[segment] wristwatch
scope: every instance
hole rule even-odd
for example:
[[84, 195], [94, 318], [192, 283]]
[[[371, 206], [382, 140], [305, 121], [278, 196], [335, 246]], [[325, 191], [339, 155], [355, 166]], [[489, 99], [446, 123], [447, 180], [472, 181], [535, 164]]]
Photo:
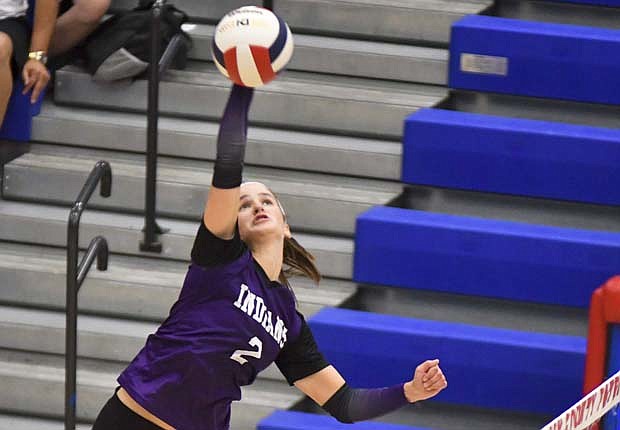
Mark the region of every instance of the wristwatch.
[[39, 61], [45, 65], [47, 62], [48, 57], [47, 56], [45, 51], [30, 51], [27, 58], [32, 59]]

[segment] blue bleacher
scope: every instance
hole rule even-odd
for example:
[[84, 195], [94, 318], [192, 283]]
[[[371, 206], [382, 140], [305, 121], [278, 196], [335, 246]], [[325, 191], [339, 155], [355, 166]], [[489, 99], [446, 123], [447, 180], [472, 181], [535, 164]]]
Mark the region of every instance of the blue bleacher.
[[[456, 22], [452, 27], [450, 50], [449, 84], [452, 88], [589, 102], [613, 104], [620, 104], [620, 34], [620, 30], [535, 22], [486, 16], [470, 15]], [[479, 56], [465, 61], [461, 58], [464, 53]]]
[[617, 273], [620, 262], [620, 233], [581, 230], [434, 213], [389, 207], [374, 207], [359, 216], [357, 220], [354, 265], [354, 279], [359, 282], [413, 288], [541, 303], [583, 307], [588, 307], [591, 294], [600, 285]]
[[14, 81], [14, 87], [7, 108], [4, 120], [0, 129], [0, 139], [29, 142], [30, 141], [32, 129], [32, 117], [40, 113], [41, 106], [45, 91], [43, 91], [38, 101], [34, 104], [30, 104], [30, 93], [22, 96], [23, 82], [20, 77]]
[[442, 402], [533, 413], [558, 414], [581, 397], [586, 341], [580, 337], [543, 334], [436, 321], [422, 320], [327, 307], [311, 318], [309, 324], [320, 348], [326, 357], [354, 387], [377, 387], [401, 383], [410, 379], [417, 365], [427, 359], [439, 358], [450, 385], [433, 400]]
[[620, 324], [610, 324], [609, 345], [608, 372], [607, 376], [611, 376], [620, 370]]
[[[30, 93], [22, 96], [23, 82], [21, 75], [14, 77], [14, 86], [7, 108], [4, 120], [0, 128], [0, 140], [30, 141], [32, 128], [32, 117], [40, 113], [41, 106], [45, 93], [44, 89], [39, 98], [35, 104], [30, 104]], [[32, 24], [34, 17], [35, 0], [28, 0], [29, 8], [27, 12], [27, 19]]]
[[570, 200], [601, 204], [620, 205], [620, 187], [615, 185], [620, 175], [620, 129], [610, 129], [494, 116], [436, 109], [422, 109], [406, 118], [403, 142], [402, 181], [408, 183], [481, 191]]
[[276, 411], [258, 423], [257, 430], [426, 430], [422, 428], [376, 422], [361, 422], [353, 424], [347, 424], [341, 423], [329, 416], [290, 411]]

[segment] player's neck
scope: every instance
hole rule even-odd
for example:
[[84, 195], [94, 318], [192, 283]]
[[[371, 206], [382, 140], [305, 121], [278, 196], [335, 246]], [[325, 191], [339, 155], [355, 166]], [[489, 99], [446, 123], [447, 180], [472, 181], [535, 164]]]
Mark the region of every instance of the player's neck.
[[272, 240], [267, 243], [255, 244], [251, 249], [253, 257], [260, 265], [269, 279], [273, 281], [277, 281], [281, 272], [283, 260], [283, 243], [281, 242]]

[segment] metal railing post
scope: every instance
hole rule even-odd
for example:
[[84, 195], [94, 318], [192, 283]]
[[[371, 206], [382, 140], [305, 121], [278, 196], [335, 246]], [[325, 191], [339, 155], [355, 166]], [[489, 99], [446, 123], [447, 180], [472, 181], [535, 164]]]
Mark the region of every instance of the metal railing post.
[[146, 167], [145, 200], [145, 214], [144, 237], [140, 244], [140, 250], [160, 253], [162, 249], [161, 243], [156, 239], [156, 235], [162, 233], [162, 229], [156, 224], [156, 198], [158, 126], [159, 100], [159, 64], [161, 15], [165, 0], [156, 0], [152, 8], [152, 18], [150, 44], [150, 61], [148, 79], [147, 132]]
[[106, 240], [100, 236], [95, 237], [91, 242], [85, 255], [78, 267], [79, 241], [79, 224], [81, 215], [97, 185], [101, 180], [100, 194], [104, 197], [109, 197], [111, 193], [111, 183], [112, 179], [110, 165], [105, 161], [99, 161], [95, 165], [77, 198], [69, 214], [67, 237], [67, 276], [66, 309], [65, 376], [65, 430], [74, 430], [76, 423], [76, 399], [77, 341], [77, 299], [79, 290], [96, 255], [97, 258], [97, 266], [99, 270], [107, 270], [108, 248]]

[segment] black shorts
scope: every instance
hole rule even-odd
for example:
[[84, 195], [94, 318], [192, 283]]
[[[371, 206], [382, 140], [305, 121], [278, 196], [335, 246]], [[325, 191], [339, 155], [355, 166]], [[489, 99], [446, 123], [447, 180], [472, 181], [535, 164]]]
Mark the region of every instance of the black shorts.
[[162, 428], [138, 415], [122, 403], [119, 399], [116, 394], [120, 387], [115, 390], [114, 395], [109, 399], [100, 412], [91, 430], [162, 430]]
[[73, 1], [71, 0], [61, 0], [60, 4], [59, 5], [59, 10], [58, 15], [61, 15], [68, 11], [73, 5]]
[[21, 72], [27, 60], [30, 43], [31, 29], [26, 17], [21, 17], [7, 18], [0, 20], [0, 32], [7, 34], [12, 41], [13, 47], [13, 53], [11, 62], [11, 66], [14, 80], [21, 76]]

